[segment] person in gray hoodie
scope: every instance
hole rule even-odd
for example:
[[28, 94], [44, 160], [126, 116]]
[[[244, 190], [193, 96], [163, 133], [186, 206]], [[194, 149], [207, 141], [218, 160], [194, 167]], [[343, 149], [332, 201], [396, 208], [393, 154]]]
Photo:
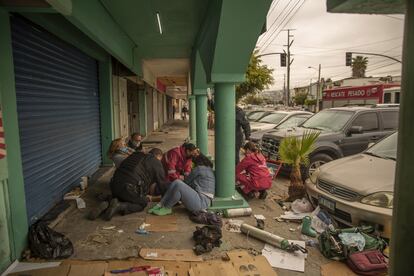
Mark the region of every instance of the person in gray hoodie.
[[214, 198], [215, 188], [215, 177], [212, 169], [213, 165], [211, 161], [204, 155], [201, 154], [193, 158], [193, 162], [195, 167], [187, 177], [183, 181], [178, 179], [174, 181], [170, 184], [168, 189], [158, 204], [147, 211], [149, 213], [161, 216], [171, 214], [173, 206], [180, 201], [182, 202], [186, 209], [192, 212], [204, 210], [208, 208], [211, 204], [212, 199]]

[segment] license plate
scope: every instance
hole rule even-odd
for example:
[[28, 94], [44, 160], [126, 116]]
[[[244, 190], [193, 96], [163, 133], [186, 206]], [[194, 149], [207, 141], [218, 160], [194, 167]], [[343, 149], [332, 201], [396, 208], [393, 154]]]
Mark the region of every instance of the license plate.
[[328, 210], [335, 211], [335, 205], [336, 205], [334, 201], [328, 199], [321, 196], [318, 201], [319, 201], [319, 205], [321, 205], [323, 207], [327, 208]]

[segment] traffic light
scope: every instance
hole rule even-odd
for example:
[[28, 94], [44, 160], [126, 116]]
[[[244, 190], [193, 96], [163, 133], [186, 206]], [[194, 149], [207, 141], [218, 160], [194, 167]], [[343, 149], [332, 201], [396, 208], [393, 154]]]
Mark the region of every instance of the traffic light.
[[282, 67], [286, 67], [286, 60], [287, 54], [285, 53], [281, 53], [280, 56], [280, 66]]
[[352, 64], [352, 53], [350, 52], [346, 52], [346, 66], [351, 66]]

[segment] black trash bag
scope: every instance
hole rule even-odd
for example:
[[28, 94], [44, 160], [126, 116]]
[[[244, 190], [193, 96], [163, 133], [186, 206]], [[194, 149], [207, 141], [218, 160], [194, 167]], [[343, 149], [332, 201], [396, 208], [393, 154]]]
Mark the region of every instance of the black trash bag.
[[193, 234], [193, 239], [195, 240], [196, 244], [194, 248], [193, 248], [196, 254], [196, 255], [200, 255], [204, 253], [210, 252], [215, 247], [219, 247], [221, 244], [222, 232], [220, 227], [216, 225], [208, 225], [200, 228], [201, 227], [196, 227], [196, 231]]
[[72, 242], [62, 234], [55, 231], [48, 227], [44, 221], [39, 221], [29, 227], [29, 246], [33, 256], [46, 259], [61, 259], [70, 257], [73, 254], [74, 250]]
[[190, 220], [196, 223], [208, 225], [216, 225], [220, 227], [222, 226], [222, 221], [221, 217], [216, 214], [217, 213], [202, 211], [194, 211], [196, 212], [191, 212], [189, 216]]

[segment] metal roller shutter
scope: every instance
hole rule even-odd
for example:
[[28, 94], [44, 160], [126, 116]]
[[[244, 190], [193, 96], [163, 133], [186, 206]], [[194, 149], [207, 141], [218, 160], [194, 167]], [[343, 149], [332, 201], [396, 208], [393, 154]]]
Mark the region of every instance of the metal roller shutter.
[[42, 29], [20, 17], [12, 16], [12, 38], [15, 73], [18, 116], [28, 219], [30, 223], [41, 217], [57, 202], [62, 199], [62, 195], [80, 182], [80, 176], [90, 175], [97, 170], [101, 163], [100, 124], [98, 80], [97, 62], [76, 48], [64, 42]]

